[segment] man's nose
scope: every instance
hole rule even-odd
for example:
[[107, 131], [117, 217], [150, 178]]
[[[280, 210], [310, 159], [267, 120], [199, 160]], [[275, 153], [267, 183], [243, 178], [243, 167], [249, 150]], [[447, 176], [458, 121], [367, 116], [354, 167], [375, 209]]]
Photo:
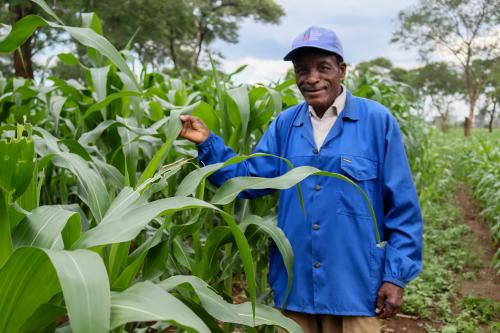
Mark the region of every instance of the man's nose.
[[317, 83], [319, 80], [319, 74], [316, 70], [312, 70], [308, 72], [306, 78], [306, 83], [310, 84]]

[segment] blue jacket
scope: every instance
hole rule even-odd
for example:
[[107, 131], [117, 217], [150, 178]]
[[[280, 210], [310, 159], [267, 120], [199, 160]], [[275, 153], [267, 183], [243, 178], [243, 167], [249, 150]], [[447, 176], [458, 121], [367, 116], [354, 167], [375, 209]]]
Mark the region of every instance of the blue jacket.
[[[278, 210], [278, 225], [285, 233], [293, 247], [295, 259], [293, 283], [285, 308], [289, 310], [308, 313], [342, 315], [374, 316], [378, 289], [384, 280], [402, 287], [421, 272], [422, 248], [422, 220], [415, 188], [402, 141], [400, 130], [395, 119], [385, 107], [374, 101], [356, 97], [348, 92], [345, 107], [320, 148], [315, 145], [307, 103], [301, 103], [282, 112], [271, 124], [256, 147], [255, 152], [263, 152], [285, 157], [291, 161], [295, 167], [308, 165], [324, 170], [343, 174], [353, 180], [367, 193], [374, 208], [382, 240], [388, 241], [384, 248], [377, 247], [374, 228], [368, 207], [361, 194], [351, 185], [339, 179], [312, 175], [301, 182], [306, 214], [302, 212], [296, 187], [280, 191]], [[267, 157], [258, 157], [225, 168], [212, 175], [209, 181], [219, 186], [232, 177], [243, 176], [276, 177], [289, 171], [287, 165], [279, 159]], [[269, 283], [274, 292], [276, 306], [280, 308], [284, 300], [287, 283], [286, 270], [280, 255], [275, 247], [271, 247], [270, 260]], [[211, 134], [207, 140], [198, 146], [199, 161], [205, 165], [224, 161], [236, 155], [218, 136]], [[270, 190], [252, 190], [245, 194], [251, 197], [266, 194]]]

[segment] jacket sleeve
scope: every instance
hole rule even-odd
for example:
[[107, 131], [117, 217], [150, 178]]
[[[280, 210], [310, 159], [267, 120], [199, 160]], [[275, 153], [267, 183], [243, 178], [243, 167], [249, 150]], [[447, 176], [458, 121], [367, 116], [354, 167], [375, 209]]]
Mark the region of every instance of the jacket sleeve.
[[383, 162], [383, 182], [382, 186], [384, 205], [384, 228], [387, 240], [385, 265], [383, 281], [392, 283], [402, 287], [416, 277], [422, 271], [422, 218], [418, 200], [418, 196], [413, 181], [411, 172], [405, 152], [399, 127], [395, 119], [391, 115], [387, 129], [385, 140], [385, 158]]
[[[247, 176], [273, 178], [279, 176], [280, 170], [281, 160], [275, 157], [255, 157], [246, 160], [240, 163], [224, 167], [213, 174], [209, 178], [210, 182], [216, 186], [220, 186], [233, 177]], [[222, 138], [212, 133], [211, 133], [206, 141], [198, 145], [198, 160], [201, 165], [208, 165], [225, 161], [237, 155], [230, 147], [226, 146]], [[278, 143], [277, 119], [275, 119], [264, 133], [253, 152], [256, 153], [266, 153], [279, 156]], [[248, 190], [241, 193], [239, 197], [248, 198], [252, 198], [271, 193], [274, 190], [266, 189], [261, 190]]]

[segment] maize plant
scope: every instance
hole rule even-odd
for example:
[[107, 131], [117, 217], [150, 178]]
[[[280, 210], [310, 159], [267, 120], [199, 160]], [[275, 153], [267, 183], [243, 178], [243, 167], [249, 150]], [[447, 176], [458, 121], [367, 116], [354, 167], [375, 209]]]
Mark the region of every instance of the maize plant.
[[[469, 140], [460, 140], [464, 148], [459, 156], [459, 164], [462, 168], [463, 175], [471, 185], [474, 198], [481, 204], [482, 208], [480, 214], [489, 225], [494, 245], [497, 246], [500, 241], [500, 158], [500, 149], [498, 145], [498, 133], [494, 133], [483, 135], [477, 135]], [[500, 249], [498, 249], [493, 259], [493, 265], [498, 272], [500, 272]]]
[[[262, 186], [262, 179], [250, 178], [243, 182], [229, 182], [217, 189], [207, 182], [207, 177], [220, 168], [258, 155], [249, 155], [270, 122], [285, 107], [297, 103], [292, 80], [272, 85], [234, 86], [231, 75], [218, 72], [214, 65], [211, 74], [180, 79], [161, 73], [149, 73], [144, 69], [137, 77], [130, 65], [135, 59], [125, 50], [120, 52], [103, 37], [99, 18], [93, 13], [82, 13], [82, 27], [66, 26], [43, 0], [32, 0], [47, 12], [48, 19], [32, 15], [19, 20], [0, 41], [0, 52], [13, 52], [38, 28], [46, 26], [63, 30], [88, 49], [82, 60], [67, 52], [57, 55], [59, 62], [82, 69], [84, 80], [43, 77], [40, 84], [17, 78], [0, 78], [0, 257], [0, 332], [72, 331], [78, 333], [163, 331], [173, 325], [178, 331], [199, 332], [228, 332], [239, 326], [250, 332], [273, 330], [276, 325], [290, 332], [301, 332], [300, 327], [268, 304], [270, 292], [266, 282], [268, 241], [272, 242], [281, 253], [288, 272], [289, 286], [293, 278], [293, 254], [289, 242], [276, 224], [276, 196], [269, 196], [251, 202], [237, 198], [241, 191]], [[193, 144], [177, 138], [181, 128], [179, 116], [183, 114], [192, 114], [199, 117], [240, 155], [224, 163], [200, 167], [195, 163], [196, 149]], [[309, 175], [336, 177], [352, 183], [348, 178], [309, 167], [294, 168], [290, 163], [290, 171], [283, 176], [266, 181], [265, 188], [282, 189], [298, 184]]]

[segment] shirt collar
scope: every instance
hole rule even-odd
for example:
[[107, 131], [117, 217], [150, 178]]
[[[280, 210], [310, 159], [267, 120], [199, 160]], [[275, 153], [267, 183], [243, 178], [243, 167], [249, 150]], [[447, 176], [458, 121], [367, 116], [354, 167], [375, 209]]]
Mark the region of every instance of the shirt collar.
[[[356, 107], [353, 102], [353, 95], [349, 90], [344, 88], [346, 95], [344, 109], [340, 115], [341, 118], [348, 118], [354, 121], [361, 119], [359, 113]], [[295, 126], [302, 126], [306, 120], [306, 117], [310, 117], [308, 110], [308, 106], [306, 102], [303, 102], [300, 106], [300, 110], [297, 117], [292, 124]]]
[[[332, 105], [325, 111], [324, 116], [327, 115], [327, 116], [333, 114], [333, 116], [337, 116], [343, 111], [345, 104], [347, 95], [345, 86], [341, 83], [341, 92], [334, 101]], [[308, 109], [310, 116], [314, 118], [319, 120], [320, 119], [317, 115], [315, 111], [312, 106], [308, 105]]]

